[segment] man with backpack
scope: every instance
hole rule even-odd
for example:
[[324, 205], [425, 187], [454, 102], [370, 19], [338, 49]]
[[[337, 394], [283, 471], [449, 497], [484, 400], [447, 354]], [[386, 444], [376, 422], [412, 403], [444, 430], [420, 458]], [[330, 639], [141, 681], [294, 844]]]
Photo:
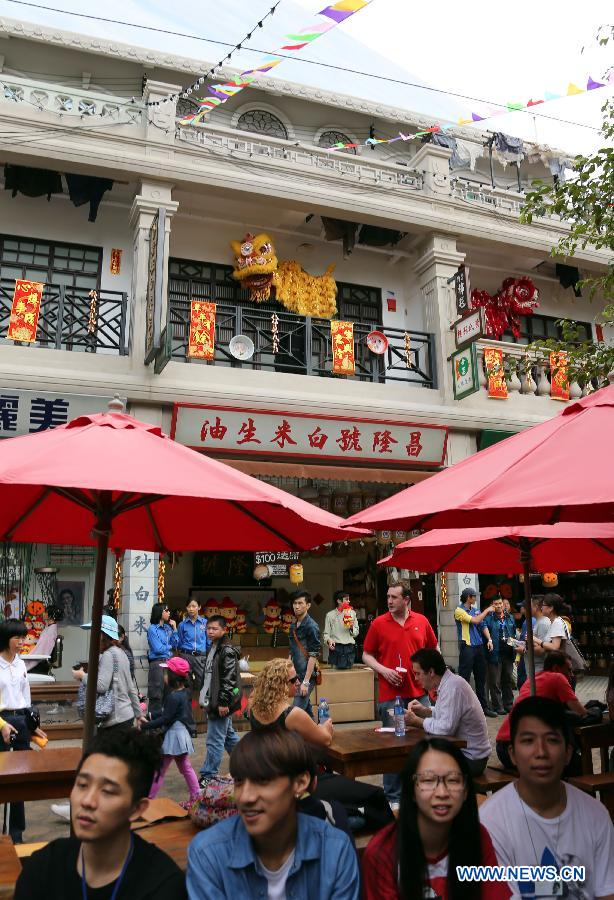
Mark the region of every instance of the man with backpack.
[[206, 755], [200, 774], [201, 787], [218, 774], [224, 749], [229, 754], [240, 739], [232, 724], [232, 716], [241, 706], [241, 686], [239, 660], [240, 656], [239, 650], [228, 642], [226, 620], [220, 615], [214, 615], [208, 618], [207, 635], [211, 643], [205, 662], [202, 687], [198, 703], [207, 711]]

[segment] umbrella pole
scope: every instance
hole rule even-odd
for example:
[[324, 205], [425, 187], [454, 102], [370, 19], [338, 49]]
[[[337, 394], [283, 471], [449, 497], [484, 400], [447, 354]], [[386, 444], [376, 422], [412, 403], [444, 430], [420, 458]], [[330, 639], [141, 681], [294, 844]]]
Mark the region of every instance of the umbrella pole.
[[88, 664], [88, 677], [86, 689], [86, 703], [83, 732], [83, 747], [84, 750], [94, 735], [95, 729], [95, 708], [99, 662], [101, 627], [102, 612], [104, 603], [104, 592], [105, 586], [108, 549], [112, 516], [111, 501], [111, 492], [103, 491], [100, 495], [94, 532], [97, 536], [97, 555], [91, 619], [91, 627]]
[[521, 561], [523, 565], [524, 573], [524, 596], [525, 618], [527, 626], [526, 637], [525, 660], [525, 664], [530, 684], [530, 692], [531, 696], [535, 696], [536, 692], [535, 680], [532, 611], [530, 579], [530, 567], [531, 555], [530, 544], [527, 538], [520, 538]]

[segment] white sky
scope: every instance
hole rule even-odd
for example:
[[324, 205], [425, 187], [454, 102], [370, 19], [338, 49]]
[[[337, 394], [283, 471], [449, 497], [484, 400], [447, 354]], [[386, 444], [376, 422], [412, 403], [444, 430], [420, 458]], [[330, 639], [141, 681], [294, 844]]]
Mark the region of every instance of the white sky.
[[[300, 62], [301, 57], [431, 86], [494, 104], [540, 98], [544, 91], [565, 94], [570, 80], [584, 88], [588, 74], [598, 81], [614, 59], [614, 45], [599, 49], [594, 38], [598, 27], [612, 19], [612, 0], [593, 0], [582, 3], [569, 0], [518, 0], [513, 4], [496, 4], [491, 0], [416, 2], [409, 0], [374, 0], [369, 6], [277, 68], [272, 76], [328, 88], [416, 111], [438, 120], [483, 111], [482, 103]], [[172, 36], [45, 11], [0, 0], [0, 14], [192, 57], [211, 64], [229, 52], [206, 40], [237, 42], [271, 6], [274, 0], [152, 0], [39, 0], [48, 6], [193, 34], [194, 38]], [[538, 106], [535, 117], [520, 113], [492, 118], [483, 124], [484, 129], [500, 130], [576, 152], [589, 150], [602, 140], [596, 130], [551, 121], [543, 116], [600, 127], [602, 103], [614, 93], [614, 86]], [[278, 10], [254, 35], [250, 45], [272, 52], [280, 45], [283, 34], [313, 23], [326, 0], [283, 0]], [[253, 65], [261, 59], [262, 53], [245, 51], [233, 58], [237, 65]]]

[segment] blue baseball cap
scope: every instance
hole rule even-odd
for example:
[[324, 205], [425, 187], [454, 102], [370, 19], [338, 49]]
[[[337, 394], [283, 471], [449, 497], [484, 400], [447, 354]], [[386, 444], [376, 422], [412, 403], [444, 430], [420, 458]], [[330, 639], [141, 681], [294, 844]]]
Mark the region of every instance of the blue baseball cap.
[[[101, 631], [114, 640], [119, 640], [119, 630], [117, 621], [108, 615], [103, 615], [101, 623]], [[81, 627], [88, 630], [92, 628], [92, 622], [84, 624]]]

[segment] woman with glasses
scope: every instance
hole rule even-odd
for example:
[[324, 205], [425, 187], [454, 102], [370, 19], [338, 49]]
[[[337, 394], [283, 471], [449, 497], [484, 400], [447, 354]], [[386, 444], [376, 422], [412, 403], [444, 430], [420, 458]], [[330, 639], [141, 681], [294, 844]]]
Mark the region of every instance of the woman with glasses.
[[148, 675], [148, 710], [153, 718], [162, 714], [162, 701], [164, 690], [164, 671], [159, 664], [165, 662], [173, 655], [173, 650], [177, 645], [176, 623], [171, 619], [169, 607], [163, 603], [155, 603], [152, 608], [150, 619], [150, 625], [147, 630], [149, 670]]
[[365, 900], [420, 900], [424, 898], [494, 900], [502, 900], [511, 894], [505, 882], [458, 881], [456, 866], [498, 865], [497, 858], [489, 834], [479, 821], [476, 797], [466, 757], [445, 739], [435, 738], [421, 741], [412, 749], [402, 776], [402, 788], [399, 820], [380, 831], [369, 843], [363, 856], [363, 887]]

